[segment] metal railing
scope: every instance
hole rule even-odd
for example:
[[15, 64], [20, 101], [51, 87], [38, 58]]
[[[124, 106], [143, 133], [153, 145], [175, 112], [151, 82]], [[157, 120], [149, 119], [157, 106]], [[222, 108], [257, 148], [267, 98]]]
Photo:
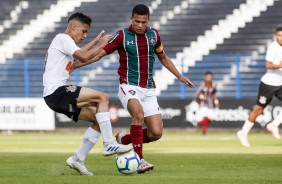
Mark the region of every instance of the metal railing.
[[[264, 68], [264, 56], [260, 56], [230, 55], [210, 55], [205, 57], [204, 57], [203, 61], [196, 62], [195, 66], [189, 68], [188, 74], [184, 72], [183, 63], [182, 64], [182, 71], [183, 75], [187, 75], [193, 78], [197, 77], [199, 79], [195, 81], [198, 86], [203, 79], [203, 74], [208, 70], [230, 70], [224, 74], [220, 74], [214, 73], [214, 75], [218, 84], [218, 90], [220, 94], [221, 90], [224, 91], [224, 87], [232, 81], [236, 86], [233, 97], [234, 98], [238, 99], [242, 98], [242, 80], [241, 73], [248, 71], [251, 67]], [[44, 57], [36, 57], [32, 58], [14, 59], [10, 60], [5, 64], [0, 65], [0, 88], [12, 88], [14, 82], [16, 88], [21, 89], [16, 94], [17, 97], [34, 97], [34, 91], [32, 94], [32, 88], [38, 88], [37, 92], [38, 91], [42, 90], [42, 77], [44, 65]], [[170, 95], [170, 97], [183, 99], [192, 97], [187, 95], [187, 91], [188, 87], [184, 83], [179, 83], [179, 91], [178, 95]], [[73, 84], [79, 85], [82, 78], [80, 72], [84, 70], [89, 70], [89, 68], [83, 68], [75, 70], [70, 79]], [[3, 91], [1, 97], [8, 97], [13, 93], [6, 90], [5, 95]], [[191, 73], [197, 73], [197, 76], [193, 76]], [[38, 92], [37, 96], [41, 96], [40, 92]], [[177, 83], [173, 85], [178, 85]], [[169, 86], [170, 88], [174, 86]]]

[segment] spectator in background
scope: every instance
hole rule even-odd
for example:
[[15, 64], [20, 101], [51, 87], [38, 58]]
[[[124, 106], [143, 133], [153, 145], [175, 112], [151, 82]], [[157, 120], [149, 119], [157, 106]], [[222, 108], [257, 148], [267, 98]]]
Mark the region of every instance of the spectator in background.
[[215, 108], [219, 108], [219, 102], [216, 96], [216, 84], [212, 82], [213, 78], [213, 73], [209, 71], [207, 71], [204, 76], [204, 81], [200, 86], [197, 92], [196, 96], [196, 100], [199, 105], [200, 112], [199, 112], [201, 116], [201, 120], [197, 124], [202, 126], [202, 133], [205, 134], [206, 134], [207, 128], [210, 123], [211, 123], [213, 118], [212, 119], [213, 112], [211, 111]]

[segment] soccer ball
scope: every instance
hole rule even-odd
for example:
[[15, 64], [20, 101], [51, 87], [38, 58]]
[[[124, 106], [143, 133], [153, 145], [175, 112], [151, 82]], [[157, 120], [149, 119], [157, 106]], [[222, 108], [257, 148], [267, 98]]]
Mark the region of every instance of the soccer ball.
[[140, 159], [138, 155], [133, 151], [131, 151], [126, 153], [118, 155], [115, 160], [118, 171], [123, 174], [132, 174], [136, 172], [138, 167], [139, 167], [140, 163]]

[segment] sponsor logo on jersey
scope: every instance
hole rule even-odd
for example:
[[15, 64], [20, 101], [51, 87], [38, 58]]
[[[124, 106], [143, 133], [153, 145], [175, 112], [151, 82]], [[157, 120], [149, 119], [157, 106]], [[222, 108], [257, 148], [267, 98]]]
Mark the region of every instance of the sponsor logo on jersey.
[[132, 95], [134, 96], [136, 93], [136, 91], [132, 90], [127, 91]]
[[127, 45], [134, 45], [134, 41], [132, 39], [131, 41], [127, 41]]
[[71, 71], [72, 67], [72, 62], [70, 60], [66, 66], [65, 70], [69, 72]]
[[70, 85], [66, 87], [66, 92], [75, 92], [77, 88], [77, 87], [73, 85]]
[[150, 37], [149, 40], [150, 43], [154, 45], [156, 45], [156, 38], [154, 37]]
[[261, 104], [265, 104], [267, 100], [268, 99], [264, 96], [260, 96], [259, 101]]

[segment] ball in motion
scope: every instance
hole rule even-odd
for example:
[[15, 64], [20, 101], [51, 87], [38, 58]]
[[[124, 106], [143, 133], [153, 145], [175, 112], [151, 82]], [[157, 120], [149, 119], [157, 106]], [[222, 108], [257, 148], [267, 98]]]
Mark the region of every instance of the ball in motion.
[[115, 160], [118, 171], [123, 174], [132, 174], [136, 172], [140, 164], [140, 159], [138, 155], [133, 151], [131, 151], [126, 153], [118, 155]]

